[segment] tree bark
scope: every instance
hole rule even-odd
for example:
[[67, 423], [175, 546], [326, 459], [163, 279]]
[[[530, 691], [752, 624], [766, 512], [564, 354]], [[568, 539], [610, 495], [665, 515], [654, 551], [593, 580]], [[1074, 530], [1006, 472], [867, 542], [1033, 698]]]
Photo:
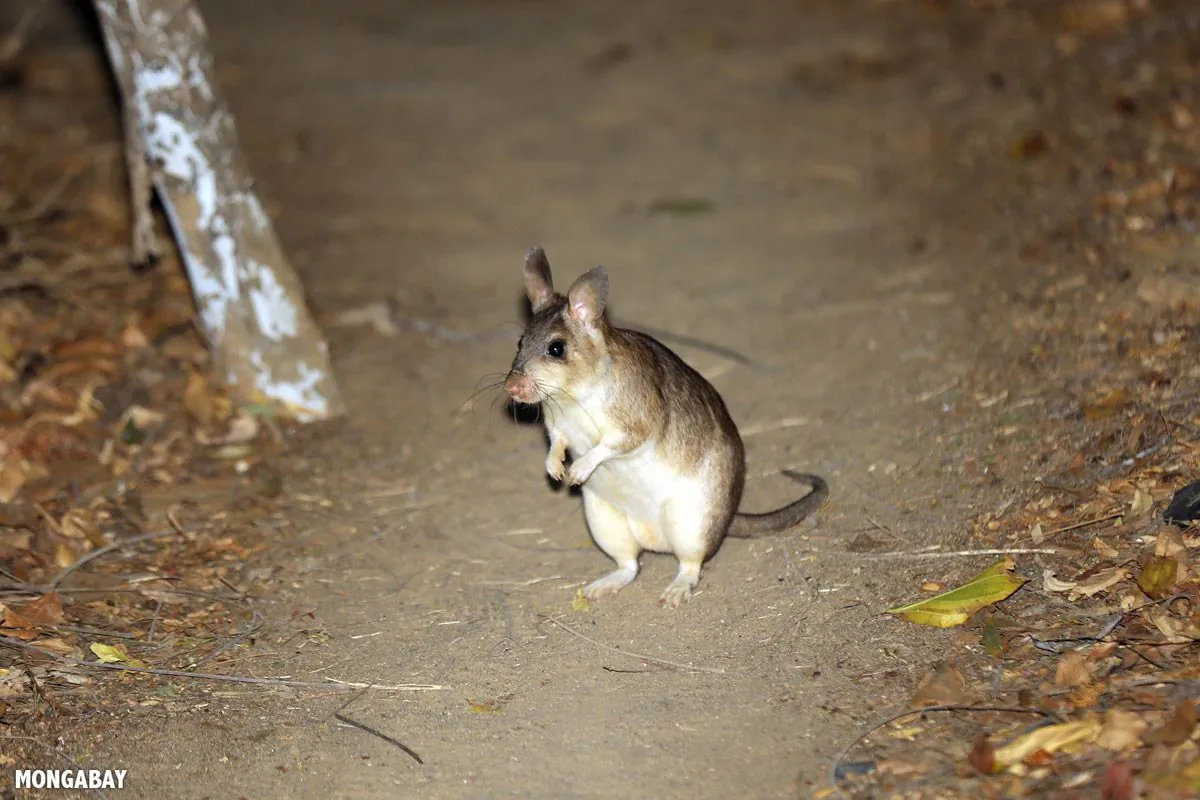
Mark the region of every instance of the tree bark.
[[201, 328], [210, 345], [216, 367], [238, 401], [269, 404], [282, 414], [304, 421], [334, 417], [344, 412], [323, 336], [307, 310], [302, 289], [257, 195], [237, 138], [233, 117], [224, 104], [214, 71], [204, 21], [191, 0], [94, 0], [109, 57], [123, 98], [126, 148], [134, 221], [132, 254], [137, 261], [155, 254], [153, 219], [149, 205], [152, 186], [165, 210], [195, 297]]

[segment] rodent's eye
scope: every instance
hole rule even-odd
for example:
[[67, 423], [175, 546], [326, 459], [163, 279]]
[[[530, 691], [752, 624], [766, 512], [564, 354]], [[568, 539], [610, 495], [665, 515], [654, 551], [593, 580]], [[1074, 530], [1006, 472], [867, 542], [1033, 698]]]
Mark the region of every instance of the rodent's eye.
[[566, 352], [566, 343], [560, 339], [552, 340], [547, 347], [547, 354], [553, 358], [560, 359], [565, 358]]

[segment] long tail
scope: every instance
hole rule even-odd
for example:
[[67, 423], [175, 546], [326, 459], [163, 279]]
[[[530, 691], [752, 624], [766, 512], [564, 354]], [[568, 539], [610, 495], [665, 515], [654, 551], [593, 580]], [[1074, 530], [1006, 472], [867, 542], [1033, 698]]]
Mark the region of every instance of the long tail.
[[812, 491], [801, 499], [772, 512], [757, 514], [736, 514], [726, 536], [738, 538], [748, 538], [782, 532], [798, 524], [824, 505], [829, 495], [829, 488], [826, 482], [819, 476], [783, 470], [783, 474], [812, 487]]

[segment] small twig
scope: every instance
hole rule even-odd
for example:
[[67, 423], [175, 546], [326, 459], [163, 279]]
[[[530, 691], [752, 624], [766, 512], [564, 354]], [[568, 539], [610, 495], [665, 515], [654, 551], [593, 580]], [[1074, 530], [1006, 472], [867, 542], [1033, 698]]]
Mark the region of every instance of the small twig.
[[178, 535], [175, 530], [160, 530], [116, 541], [85, 554], [60, 572], [47, 584], [42, 588], [47, 591], [53, 591], [70, 575], [88, 563], [113, 551], [155, 539]]
[[873, 525], [875, 529], [881, 530], [891, 534], [893, 533], [891, 529], [885, 525], [877, 521], [869, 515], [865, 514], [864, 513], [864, 517]]
[[147, 643], [152, 643], [156, 632], [157, 625], [163, 604], [161, 600], [155, 602], [156, 603], [153, 615], [151, 619], [146, 638]]
[[141, 638], [135, 634], [121, 633], [113, 631], [106, 631], [100, 629], [59, 624], [60, 625], [48, 626], [49, 630], [70, 632], [83, 634], [87, 636], [91, 636], [105, 638], [113, 638], [131, 640], [137, 640]]
[[282, 686], [316, 689], [357, 689], [367, 688], [388, 691], [435, 691], [444, 690], [446, 686], [431, 684], [403, 684], [393, 685], [342, 681], [327, 677], [328, 683], [295, 680], [283, 678], [260, 678], [247, 676], [225, 675], [154, 668], [138, 667], [122, 664], [84, 661], [61, 656], [53, 652], [7, 636], [0, 636], [0, 643], [37, 652], [58, 662], [82, 668], [120, 671], [163, 676], [248, 684]]
[[1091, 637], [1093, 641], [1099, 642], [1112, 633], [1126, 618], [1126, 614], [1121, 613], [1114, 616], [1098, 633]]
[[979, 706], [960, 704], [943, 704], [910, 709], [897, 713], [869, 727], [841, 750], [831, 767], [829, 774], [830, 781], [836, 792], [842, 794], [839, 783], [839, 770], [844, 760], [855, 747], [878, 730], [891, 723], [909, 716], [931, 712], [949, 711], [992, 712], [1037, 714], [1046, 717], [1058, 719], [1059, 715], [1055, 712], [1042, 709], [1019, 706]]
[[924, 552], [895, 552], [876, 554], [866, 557], [871, 560], [908, 560], [946, 558], [965, 557], [985, 555], [1032, 554], [1057, 554], [1058, 550], [1046, 548], [1007, 548], [1005, 549], [984, 549], [940, 552], [936, 551]]
[[1159, 663], [1153, 659], [1149, 657], [1137, 647], [1132, 644], [1124, 644], [1129, 650], [1152, 666], [1161, 671], [1165, 669], [1164, 665]]
[[218, 648], [201, 658], [190, 663], [190, 667], [197, 667], [215, 658], [222, 653], [235, 647], [262, 628], [264, 623], [261, 616], [257, 610], [252, 610], [252, 618], [245, 629], [227, 641]]
[[12, 30], [0, 43], [0, 69], [4, 69], [19, 56], [42, 4], [43, 0], [33, 0], [23, 13]]
[[229, 589], [237, 594], [239, 598], [244, 601], [248, 601], [248, 597], [244, 591], [240, 589], [231, 582], [222, 576], [218, 576], [218, 580]]
[[668, 667], [690, 671], [717, 674], [724, 674], [725, 670], [721, 668], [698, 666], [690, 665], [658, 658], [620, 649], [596, 640], [584, 634], [548, 615], [538, 615], [542, 619], [549, 622], [575, 636], [598, 647], [613, 653]]
[[924, 392], [914, 398], [914, 401], [918, 404], [922, 404], [949, 392], [959, 385], [960, 379], [956, 378], [947, 384], [935, 389]]
[[1053, 530], [1045, 533], [1043, 538], [1048, 538], [1057, 534], [1079, 529], [1121, 517], [1124, 512], [1118, 511], [1101, 517], [1083, 521]]
[[[2, 735], [0, 740], [21, 741], [29, 742], [35, 745], [45, 752], [49, 753], [71, 765], [77, 770], [85, 770], [81, 764], [59, 749], [51, 745], [45, 743], [34, 737], [14, 735]], [[99, 789], [87, 787], [87, 791], [91, 792], [96, 796], [107, 800], [108, 795]]]
[[65, 190], [78, 176], [78, 172], [68, 171], [56, 180], [37, 202], [24, 211], [11, 213], [0, 218], [0, 224], [6, 227], [28, 223], [36, 221], [48, 213]]
[[188, 533], [179, 521], [177, 516], [179, 508], [179, 503], [169, 507], [165, 513], [165, 517], [171, 527], [180, 537], [186, 541], [190, 538]]
[[361, 692], [350, 699], [335, 713], [335, 719], [347, 725], [368, 733], [396, 747], [411, 757], [418, 763], [423, 765], [424, 761], [417, 752], [398, 740], [367, 725], [351, 718], [342, 713], [347, 707], [363, 696], [370, 687]]
[[42, 503], [34, 501], [33, 505], [38, 514], [44, 519], [46, 523], [53, 533], [62, 536], [63, 532], [60, 522], [46, 509]]
[[438, 691], [446, 689], [446, 686], [438, 684], [409, 684], [389, 685], [374, 683], [368, 683], [344, 681], [333, 678], [326, 678], [329, 682], [350, 688], [373, 689], [377, 689], [397, 691]]

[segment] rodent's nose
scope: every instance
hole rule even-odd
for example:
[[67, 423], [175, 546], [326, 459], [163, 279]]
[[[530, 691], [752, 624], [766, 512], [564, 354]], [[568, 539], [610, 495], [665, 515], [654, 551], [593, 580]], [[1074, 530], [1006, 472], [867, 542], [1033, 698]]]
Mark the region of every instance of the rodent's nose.
[[514, 372], [510, 372], [505, 381], [505, 390], [510, 396], [519, 401], [527, 403], [537, 403], [537, 395], [533, 380], [525, 374]]

